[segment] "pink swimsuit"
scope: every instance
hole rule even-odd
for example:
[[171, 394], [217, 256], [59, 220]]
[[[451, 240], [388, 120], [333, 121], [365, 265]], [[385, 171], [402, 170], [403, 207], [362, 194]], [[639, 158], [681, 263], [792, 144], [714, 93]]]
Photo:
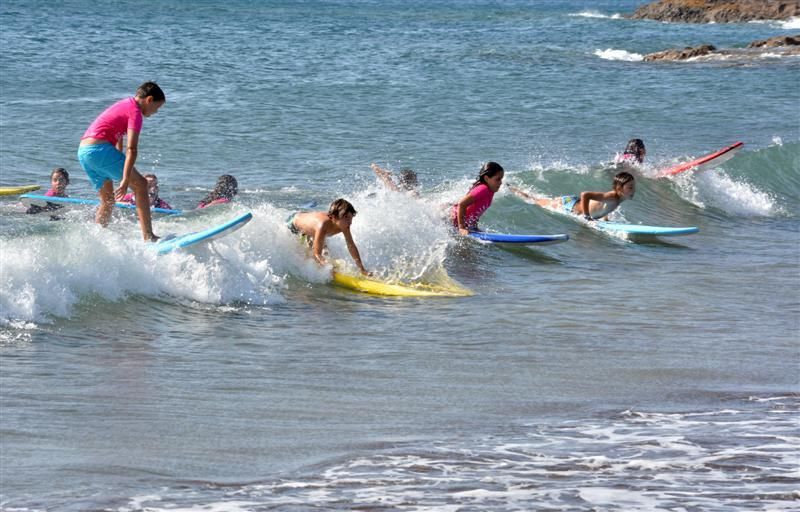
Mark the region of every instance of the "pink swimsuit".
[[640, 163], [636, 155], [629, 153], [624, 153], [626, 154], [618, 155], [615, 159], [615, 163], [619, 163], [638, 164]]
[[[150, 207], [156, 208], [169, 209], [173, 208], [165, 201], [159, 197], [156, 199], [155, 203], [151, 203]], [[124, 196], [121, 202], [130, 204], [135, 206], [135, 196], [132, 192]]]
[[[482, 183], [469, 191], [468, 195], [473, 196], [476, 200], [467, 207], [465, 214], [465, 225], [468, 229], [473, 230], [477, 229], [478, 220], [481, 216], [490, 206], [492, 202], [494, 194], [487, 185]], [[454, 226], [458, 229], [458, 205], [454, 205], [451, 216]]]
[[230, 199], [226, 198], [222, 197], [224, 198], [219, 198], [209, 202], [210, 203], [203, 204], [202, 202], [197, 205], [197, 208], [205, 208], [211, 206], [222, 204], [230, 203]]

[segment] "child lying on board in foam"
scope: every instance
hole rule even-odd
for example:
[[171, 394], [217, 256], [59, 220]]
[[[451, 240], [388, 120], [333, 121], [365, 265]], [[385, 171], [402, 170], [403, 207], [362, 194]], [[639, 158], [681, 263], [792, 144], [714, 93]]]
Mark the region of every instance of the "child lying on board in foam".
[[[158, 179], [156, 175], [151, 173], [143, 176], [147, 182], [149, 202], [150, 201], [150, 208], [159, 208], [172, 210], [172, 208], [168, 203], [159, 196], [159, 190]], [[121, 202], [135, 205], [135, 195], [131, 193], [124, 196]]]
[[398, 192], [405, 192], [414, 197], [419, 197], [419, 193], [418, 189], [419, 185], [417, 175], [412, 169], [404, 169], [400, 171], [396, 184], [394, 180], [391, 172], [383, 168], [372, 162], [371, 167], [375, 173], [381, 180], [388, 189]]
[[238, 183], [235, 177], [227, 174], [219, 177], [217, 182], [212, 192], [207, 195], [198, 203], [197, 208], [204, 208], [215, 205], [228, 203], [232, 201], [234, 197], [238, 192]]

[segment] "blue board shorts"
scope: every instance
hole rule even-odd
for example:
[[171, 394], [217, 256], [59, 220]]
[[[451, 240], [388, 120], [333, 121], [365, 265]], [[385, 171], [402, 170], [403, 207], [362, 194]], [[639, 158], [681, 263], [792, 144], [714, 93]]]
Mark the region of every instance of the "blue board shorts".
[[101, 143], [103, 144], [83, 145], [79, 146], [77, 156], [82, 167], [87, 174], [95, 190], [99, 191], [107, 180], [120, 182], [122, 178], [125, 160], [125, 155], [118, 150], [115, 146], [110, 143]]
[[562, 204], [563, 210], [567, 213], [571, 213], [575, 205], [579, 200], [579, 196], [562, 196], [561, 201], [562, 199]]

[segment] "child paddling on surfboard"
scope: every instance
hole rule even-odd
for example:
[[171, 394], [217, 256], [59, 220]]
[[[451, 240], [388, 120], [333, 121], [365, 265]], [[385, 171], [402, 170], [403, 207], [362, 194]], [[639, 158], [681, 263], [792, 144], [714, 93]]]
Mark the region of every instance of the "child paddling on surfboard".
[[487, 162], [482, 167], [476, 180], [467, 194], [456, 204], [451, 209], [451, 221], [461, 235], [469, 235], [469, 231], [478, 231], [478, 221], [484, 212], [490, 207], [494, 195], [501, 187], [505, 169], [496, 162]]
[[646, 153], [646, 149], [643, 140], [636, 138], [629, 141], [623, 153], [616, 156], [613, 163], [619, 168], [634, 166], [639, 166], [643, 164]]
[[[147, 182], [149, 203], [151, 208], [158, 208], [171, 210], [172, 208], [169, 204], [159, 196], [159, 190], [158, 179], [155, 174], [150, 173], [143, 176]], [[127, 194], [122, 200], [121, 202], [135, 205], [136, 203], [134, 194]]]
[[224, 204], [231, 202], [238, 192], [238, 183], [235, 177], [231, 175], [226, 174], [219, 177], [215, 186], [211, 193], [207, 195], [198, 203], [197, 208], [204, 208], [215, 205]]
[[524, 199], [529, 200], [542, 207], [584, 217], [587, 221], [592, 221], [607, 217], [612, 211], [616, 210], [623, 201], [634, 197], [635, 189], [634, 175], [624, 171], [615, 175], [611, 191], [606, 192], [586, 191], [582, 192], [578, 195], [564, 196], [554, 198], [544, 197], [535, 197], [515, 187], [509, 187], [512, 192]]
[[[67, 197], [66, 188], [69, 184], [69, 174], [67, 170], [58, 166], [51, 173], [51, 187], [44, 195], [48, 197]], [[30, 205], [26, 211], [27, 214], [37, 214], [41, 212], [57, 210], [64, 207], [53, 203], [47, 203], [47, 206]], [[51, 216], [51, 220], [58, 220], [61, 218], [56, 216]]]
[[418, 198], [419, 194], [418, 190], [419, 184], [416, 173], [410, 169], [404, 169], [400, 171], [396, 184], [390, 171], [382, 168], [376, 164], [372, 162], [371, 167], [375, 173], [381, 180], [388, 189], [397, 192], [404, 192], [414, 197]]
[[315, 212], [295, 212], [287, 218], [286, 223], [290, 232], [303, 238], [311, 245], [314, 259], [321, 265], [326, 266], [327, 262], [323, 254], [326, 238], [341, 233], [344, 237], [350, 255], [363, 275], [370, 275], [362, 263], [359, 251], [352, 237], [350, 229], [354, 217], [357, 213], [352, 204], [344, 199], [340, 198], [331, 203], [328, 212], [321, 211]]
[[[148, 81], [142, 84], [137, 90], [134, 96], [119, 101], [106, 109], [91, 124], [82, 137], [78, 151], [78, 159], [98, 194], [100, 202], [96, 215], [96, 222], [104, 227], [108, 225], [113, 210], [115, 199], [120, 200], [126, 195], [128, 188], [132, 189], [136, 200], [137, 212], [143, 237], [147, 241], [157, 241], [159, 237], [153, 234], [146, 179], [139, 173], [135, 166], [138, 150], [139, 137], [143, 123], [143, 118], [153, 116], [165, 103], [165, 95], [156, 83]], [[127, 139], [126, 153], [122, 152], [123, 136]], [[115, 190], [113, 184], [116, 180], [119, 184]]]

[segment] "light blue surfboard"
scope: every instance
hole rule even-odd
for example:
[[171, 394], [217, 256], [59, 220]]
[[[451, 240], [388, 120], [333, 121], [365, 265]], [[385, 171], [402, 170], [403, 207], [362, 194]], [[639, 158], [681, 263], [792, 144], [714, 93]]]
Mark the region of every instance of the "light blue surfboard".
[[570, 237], [566, 234], [539, 235], [504, 234], [500, 233], [494, 233], [479, 231], [471, 231], [468, 235], [484, 243], [491, 244], [506, 244], [529, 245], [543, 245], [559, 243], [567, 241]]
[[[587, 222], [580, 216], [566, 212], [560, 208], [542, 207], [547, 211], [568, 217], [576, 221], [598, 230], [615, 234], [621, 234], [651, 236], [680, 236], [694, 234], [699, 232], [699, 228], [695, 227], [679, 227], [653, 226], [603, 221], [595, 221]], [[527, 202], [532, 203], [526, 196], [522, 198]]]
[[[46, 207], [47, 203], [56, 204], [67, 206], [95, 206], [99, 205], [99, 199], [91, 199], [67, 197], [55, 197], [33, 194], [24, 194], [20, 196], [21, 202], [26, 206], [37, 205], [35, 206]], [[150, 208], [153, 212], [173, 215], [182, 213], [181, 210], [158, 208]], [[114, 206], [124, 209], [136, 209], [135, 205], [117, 202]]]
[[700, 228], [694, 227], [675, 227], [655, 226], [599, 221], [590, 224], [590, 226], [602, 231], [622, 233], [637, 235], [662, 236], [680, 236], [698, 233]]
[[207, 243], [213, 240], [227, 235], [239, 229], [248, 223], [252, 218], [252, 213], [248, 212], [222, 224], [207, 229], [178, 236], [168, 236], [149, 246], [160, 254], [165, 254], [175, 250], [185, 248], [203, 242]]

